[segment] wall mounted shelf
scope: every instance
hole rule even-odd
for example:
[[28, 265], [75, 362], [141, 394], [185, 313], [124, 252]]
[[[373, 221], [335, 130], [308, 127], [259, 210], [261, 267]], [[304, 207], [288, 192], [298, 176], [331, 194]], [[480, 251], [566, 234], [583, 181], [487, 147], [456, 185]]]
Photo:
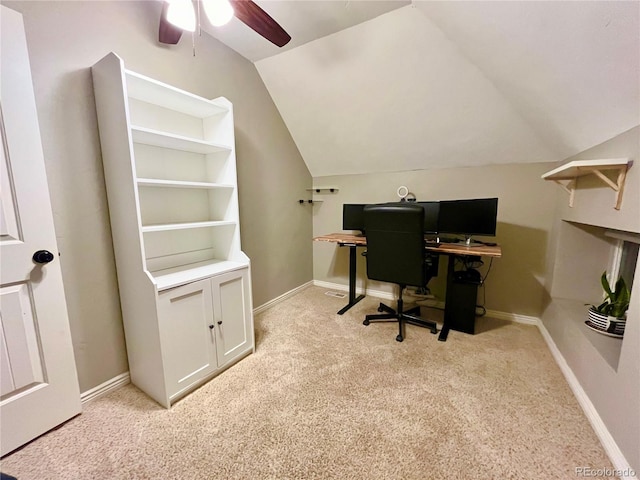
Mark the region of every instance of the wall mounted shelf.
[[[569, 206], [573, 207], [578, 177], [588, 175], [594, 175], [616, 192], [614, 209], [619, 210], [621, 205], [626, 173], [632, 162], [627, 158], [619, 158], [617, 159], [579, 160], [570, 162], [561, 166], [542, 175], [542, 179], [555, 181], [570, 195]], [[604, 174], [605, 171], [617, 171], [617, 177], [615, 182]], [[568, 183], [562, 183], [563, 180], [568, 180]]]
[[308, 191], [316, 193], [336, 193], [340, 190], [336, 187], [315, 187], [306, 189]]
[[[336, 194], [340, 190], [336, 187], [326, 186], [321, 187], [315, 187], [305, 189], [313, 194]], [[315, 204], [323, 202], [323, 199], [318, 198], [312, 195], [312, 198], [307, 200], [300, 199], [298, 203], [302, 204], [306, 203], [311, 204]]]

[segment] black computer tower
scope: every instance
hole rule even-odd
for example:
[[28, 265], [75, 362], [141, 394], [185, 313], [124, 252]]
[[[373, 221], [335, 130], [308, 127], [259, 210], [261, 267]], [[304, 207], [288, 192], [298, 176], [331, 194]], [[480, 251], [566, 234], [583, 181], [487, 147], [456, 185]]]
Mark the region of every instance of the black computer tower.
[[447, 298], [446, 312], [447, 322], [451, 329], [470, 334], [475, 334], [475, 319], [477, 296], [478, 283], [474, 281], [465, 281], [455, 280], [448, 285], [446, 298]]

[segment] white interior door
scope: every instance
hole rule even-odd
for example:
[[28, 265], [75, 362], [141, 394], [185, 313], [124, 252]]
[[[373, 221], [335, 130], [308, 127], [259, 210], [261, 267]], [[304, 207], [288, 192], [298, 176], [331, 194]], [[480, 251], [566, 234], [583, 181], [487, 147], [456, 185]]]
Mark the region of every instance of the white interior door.
[[0, 341], [0, 454], [4, 455], [79, 413], [81, 409], [81, 403], [51, 209], [22, 16], [13, 10], [0, 5], [0, 83], [0, 141], [0, 316], [1, 320]]

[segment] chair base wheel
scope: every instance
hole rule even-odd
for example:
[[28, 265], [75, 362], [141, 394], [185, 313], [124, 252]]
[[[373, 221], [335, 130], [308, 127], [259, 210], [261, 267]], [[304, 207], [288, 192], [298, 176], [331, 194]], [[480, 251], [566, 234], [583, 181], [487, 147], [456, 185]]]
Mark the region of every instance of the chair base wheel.
[[363, 325], [368, 326], [370, 323], [370, 321], [366, 319], [363, 321]]
[[397, 335], [396, 337], [396, 341], [401, 342], [403, 341], [403, 336], [401, 335]]
[[383, 312], [385, 310], [381, 307], [382, 306], [378, 307], [377, 311], [379, 312]]

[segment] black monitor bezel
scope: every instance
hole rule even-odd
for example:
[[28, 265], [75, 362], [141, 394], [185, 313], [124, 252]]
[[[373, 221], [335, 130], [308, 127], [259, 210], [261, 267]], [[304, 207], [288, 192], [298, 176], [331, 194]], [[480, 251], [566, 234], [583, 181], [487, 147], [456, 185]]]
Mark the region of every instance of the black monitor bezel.
[[[342, 229], [345, 230], [364, 232], [364, 207], [369, 204], [356, 204], [348, 203], [343, 205], [343, 210]], [[359, 216], [359, 221], [357, 220]]]
[[[425, 212], [424, 229], [425, 234], [438, 234], [440, 203], [439, 201], [421, 201], [416, 203], [422, 206]], [[435, 212], [435, 219], [434, 216], [434, 210]]]
[[[489, 198], [461, 199], [453, 200], [441, 200], [438, 227], [438, 234], [456, 234], [468, 236], [483, 236], [496, 237], [497, 223], [498, 197], [491, 197]], [[477, 208], [482, 206], [487, 212], [483, 221], [478, 223], [465, 218], [460, 219], [460, 215], [469, 215], [468, 209], [473, 207]], [[478, 228], [479, 224], [484, 226]]]

